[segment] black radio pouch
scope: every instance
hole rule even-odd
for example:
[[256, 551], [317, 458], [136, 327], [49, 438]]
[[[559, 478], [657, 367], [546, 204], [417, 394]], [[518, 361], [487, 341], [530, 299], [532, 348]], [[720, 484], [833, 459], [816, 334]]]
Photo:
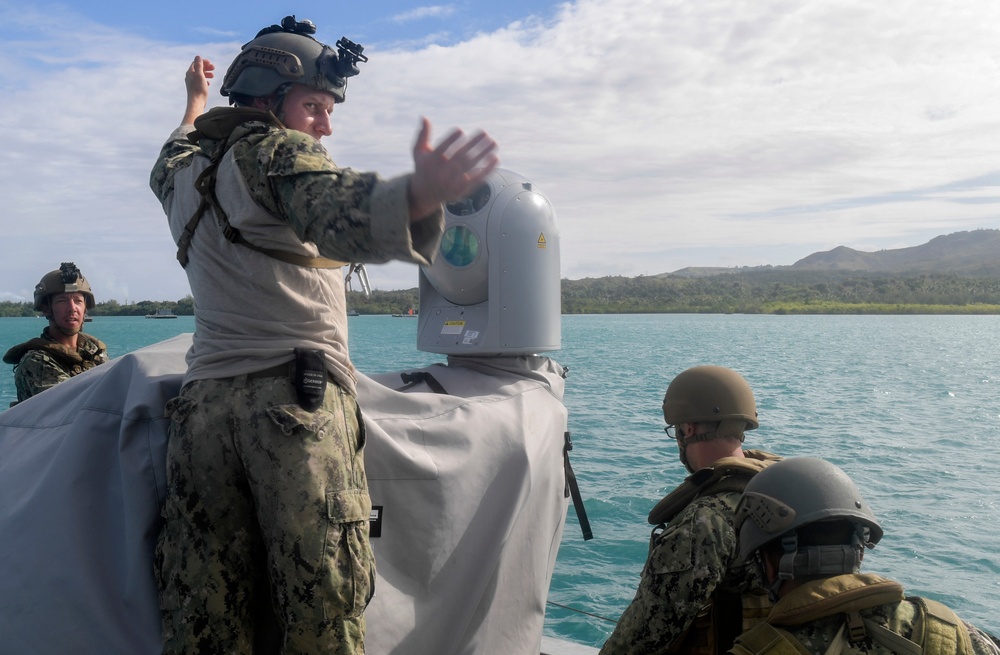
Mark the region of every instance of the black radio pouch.
[[319, 350], [295, 348], [295, 373], [294, 382], [300, 407], [305, 410], [311, 412], [316, 410], [322, 405], [328, 378], [324, 354]]

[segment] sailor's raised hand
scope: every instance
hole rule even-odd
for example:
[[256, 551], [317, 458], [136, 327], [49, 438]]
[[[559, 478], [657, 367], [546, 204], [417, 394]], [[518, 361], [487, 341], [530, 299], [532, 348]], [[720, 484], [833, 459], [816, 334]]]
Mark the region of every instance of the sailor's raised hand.
[[207, 105], [210, 81], [214, 76], [215, 65], [209, 60], [196, 55], [185, 74], [185, 83], [187, 94], [185, 113], [181, 125], [190, 125], [204, 110]]
[[410, 220], [418, 220], [436, 212], [440, 205], [464, 197], [476, 189], [498, 165], [499, 160], [495, 153], [498, 144], [484, 132], [479, 132], [468, 138], [461, 129], [455, 129], [434, 148], [430, 143], [431, 123], [424, 117], [413, 150], [414, 174], [409, 183]]

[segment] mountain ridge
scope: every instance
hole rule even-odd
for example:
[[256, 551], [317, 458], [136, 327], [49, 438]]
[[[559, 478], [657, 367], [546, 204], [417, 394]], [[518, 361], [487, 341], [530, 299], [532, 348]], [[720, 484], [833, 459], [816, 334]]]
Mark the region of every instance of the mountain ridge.
[[1000, 229], [978, 229], [951, 233], [935, 237], [926, 243], [911, 247], [865, 252], [842, 246], [809, 255], [790, 265], [776, 266], [730, 267], [688, 267], [656, 276], [706, 277], [717, 275], [761, 271], [816, 272], [870, 274], [951, 274], [967, 277], [1000, 277]]

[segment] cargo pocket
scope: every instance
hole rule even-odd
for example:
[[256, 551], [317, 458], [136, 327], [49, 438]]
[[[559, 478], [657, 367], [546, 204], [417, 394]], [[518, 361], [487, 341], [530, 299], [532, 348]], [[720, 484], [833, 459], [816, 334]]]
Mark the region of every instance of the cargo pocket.
[[190, 397], [178, 396], [167, 401], [164, 410], [164, 417], [181, 426], [198, 406], [198, 402]]
[[368, 522], [371, 509], [371, 502], [367, 492], [358, 489], [327, 493], [327, 512], [329, 521], [325, 551], [326, 559], [326, 584], [327, 592], [324, 609], [326, 619], [353, 618], [362, 614], [373, 596], [375, 584], [375, 561], [368, 537]]
[[296, 404], [287, 404], [268, 407], [267, 414], [279, 428], [285, 436], [303, 436], [310, 433], [315, 435], [315, 440], [322, 440], [328, 433], [333, 416], [330, 412], [321, 409], [313, 412], [306, 411]]

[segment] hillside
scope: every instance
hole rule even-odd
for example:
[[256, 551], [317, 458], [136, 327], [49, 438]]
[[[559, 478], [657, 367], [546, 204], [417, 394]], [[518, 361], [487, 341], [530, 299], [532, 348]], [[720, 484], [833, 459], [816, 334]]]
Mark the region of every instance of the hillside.
[[991, 276], [1000, 275], [1000, 230], [980, 230], [959, 232], [937, 237], [922, 245], [906, 248], [873, 252], [864, 252], [841, 246], [830, 251], [815, 253], [800, 260], [787, 268], [794, 270], [876, 272], [883, 273], [944, 273], [967, 276]]
[[842, 246], [810, 255], [789, 266], [764, 266], [727, 268], [693, 267], [654, 276], [630, 278], [614, 276], [604, 278], [562, 281], [562, 313], [896, 313], [1000, 314], [1000, 230], [985, 229], [939, 236], [920, 246], [867, 253]]
[[698, 278], [726, 274], [740, 274], [769, 271], [845, 273], [910, 274], [943, 274], [978, 277], [1000, 276], [1000, 230], [982, 229], [978, 230], [958, 232], [937, 237], [922, 245], [905, 248], [865, 252], [842, 246], [827, 251], [814, 253], [788, 266], [769, 266], [730, 268], [708, 267], [690, 267], [661, 275], [669, 275]]

